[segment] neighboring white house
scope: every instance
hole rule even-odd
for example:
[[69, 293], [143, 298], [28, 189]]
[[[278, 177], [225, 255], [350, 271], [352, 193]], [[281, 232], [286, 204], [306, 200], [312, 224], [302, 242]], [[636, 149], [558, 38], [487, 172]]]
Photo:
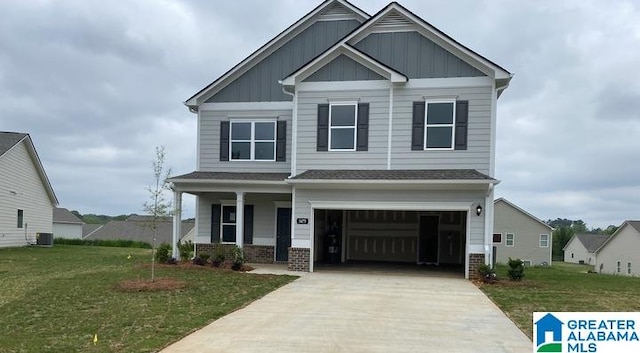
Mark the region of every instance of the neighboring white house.
[[553, 228], [541, 220], [502, 197], [494, 201], [494, 216], [493, 247], [497, 263], [507, 263], [510, 258], [524, 260], [525, 266], [545, 264], [546, 265], [551, 265], [552, 249], [552, 236]]
[[21, 246], [36, 243], [37, 233], [52, 233], [52, 224], [53, 208], [59, 203], [42, 165], [30, 136], [26, 133], [0, 132], [0, 247], [8, 247]]
[[563, 249], [564, 255], [564, 262], [583, 264], [590, 264], [592, 265], [596, 263], [596, 257], [595, 250], [600, 247], [605, 240], [608, 239], [609, 235], [603, 234], [574, 234], [570, 240], [567, 243]]
[[625, 221], [614, 233], [595, 250], [596, 257], [595, 262], [595, 270], [600, 273], [634, 276], [640, 275], [640, 221]]
[[83, 221], [76, 216], [67, 209], [65, 208], [54, 208], [53, 213], [53, 233], [55, 238], [78, 239], [82, 239], [83, 235]]
[[174, 245], [180, 237], [180, 205], [183, 192], [196, 195], [196, 250], [208, 252], [218, 243], [243, 247], [247, 262], [287, 262], [291, 270], [313, 271], [315, 263], [373, 261], [383, 264], [400, 262], [456, 268], [461, 276], [476, 275], [479, 263], [491, 263], [495, 164], [497, 103], [513, 76], [506, 69], [460, 43], [395, 1], [372, 16], [345, 0], [325, 1], [212, 83], [184, 102], [197, 120], [197, 170], [169, 179], [174, 189]]

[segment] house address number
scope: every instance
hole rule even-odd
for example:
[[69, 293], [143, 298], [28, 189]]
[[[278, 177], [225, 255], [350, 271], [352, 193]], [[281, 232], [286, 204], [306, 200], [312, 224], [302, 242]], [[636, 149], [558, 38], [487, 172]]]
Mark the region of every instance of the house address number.
[[309, 223], [309, 222], [308, 218], [297, 218], [297, 224], [305, 225]]

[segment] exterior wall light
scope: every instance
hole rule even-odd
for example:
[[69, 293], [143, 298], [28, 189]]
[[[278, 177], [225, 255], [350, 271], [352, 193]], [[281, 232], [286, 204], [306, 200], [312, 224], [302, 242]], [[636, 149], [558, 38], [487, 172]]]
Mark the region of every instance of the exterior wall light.
[[480, 216], [482, 212], [483, 209], [481, 205], [479, 204], [476, 208], [476, 212], [477, 216]]

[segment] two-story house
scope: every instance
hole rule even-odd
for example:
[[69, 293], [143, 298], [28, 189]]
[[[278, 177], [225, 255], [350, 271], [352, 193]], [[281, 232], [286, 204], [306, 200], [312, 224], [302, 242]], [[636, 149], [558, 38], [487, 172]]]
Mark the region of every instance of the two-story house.
[[[175, 204], [180, 205], [183, 192], [197, 195], [195, 240], [197, 251], [210, 251], [215, 243], [243, 246], [248, 261], [287, 263], [292, 270], [313, 271], [315, 263], [328, 262], [370, 261], [449, 265], [468, 278], [478, 264], [491, 261], [494, 176], [497, 99], [510, 82], [511, 73], [463, 45], [394, 1], [372, 16], [344, 0], [327, 0], [184, 103], [197, 117], [197, 166], [194, 172], [172, 178]], [[175, 243], [181, 222], [174, 222]], [[174, 220], [181, 219], [178, 206]]]

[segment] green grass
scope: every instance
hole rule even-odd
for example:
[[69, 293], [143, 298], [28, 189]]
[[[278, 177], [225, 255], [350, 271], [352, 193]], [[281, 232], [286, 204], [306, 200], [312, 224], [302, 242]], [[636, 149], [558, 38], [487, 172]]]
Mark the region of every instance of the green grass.
[[[263, 296], [296, 278], [292, 276], [255, 275], [203, 268], [178, 268], [174, 266], [159, 266], [156, 271], [156, 277], [173, 277], [187, 282], [187, 287], [179, 290], [159, 292], [122, 292], [115, 289], [117, 282], [129, 279], [146, 279], [150, 277], [150, 250], [144, 249], [57, 245], [52, 248], [24, 248], [0, 249], [0, 352], [148, 352], [155, 351], [199, 328]], [[93, 343], [94, 334], [98, 335], [97, 345]]]
[[512, 282], [508, 280], [507, 266], [497, 266], [497, 273], [501, 281], [491, 285], [484, 285], [480, 288], [490, 298], [531, 338], [532, 334], [532, 312], [555, 312], [566, 311], [570, 312], [589, 311], [640, 311], [640, 278], [634, 277], [595, 274], [586, 272], [593, 266], [572, 264], [560, 262], [554, 262], [552, 267], [534, 267], [525, 269], [525, 278], [520, 282]]

